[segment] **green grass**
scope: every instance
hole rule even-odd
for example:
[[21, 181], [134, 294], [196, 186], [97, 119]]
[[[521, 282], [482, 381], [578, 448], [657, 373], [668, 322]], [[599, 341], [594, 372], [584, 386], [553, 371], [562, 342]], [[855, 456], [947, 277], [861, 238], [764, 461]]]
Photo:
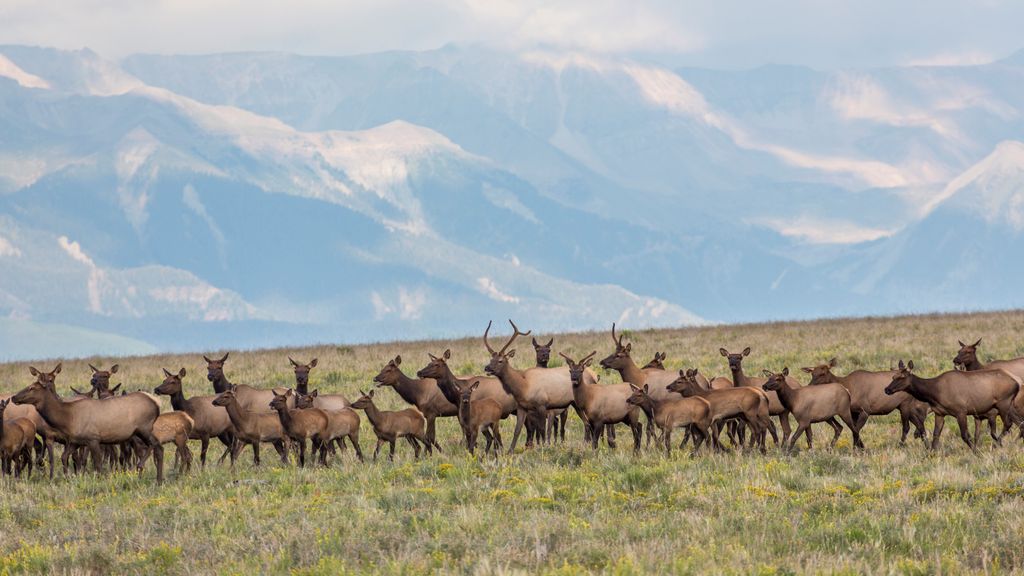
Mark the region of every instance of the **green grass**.
[[[268, 446], [262, 470], [252, 468], [248, 450], [236, 471], [215, 467], [155, 486], [151, 467], [141, 479], [130, 473], [3, 483], [0, 494], [0, 573], [293, 573], [297, 574], [462, 572], [631, 573], [884, 573], [907, 574], [1020, 572], [1024, 567], [1024, 451], [1017, 440], [1000, 449], [986, 443], [976, 457], [947, 429], [941, 451], [932, 455], [916, 441], [900, 448], [897, 419], [872, 420], [865, 430], [866, 453], [853, 453], [847, 433], [834, 453], [823, 449], [829, 430], [817, 429], [819, 448], [792, 456], [732, 454], [691, 457], [679, 451], [670, 459], [651, 449], [634, 458], [622, 433], [618, 450], [594, 452], [582, 445], [580, 423], [572, 416], [568, 442], [498, 459], [472, 459], [460, 448], [456, 423], [446, 419], [438, 428], [445, 453], [413, 462], [409, 446], [399, 444], [397, 462], [357, 463], [350, 452], [330, 469], [299, 470], [280, 466]], [[848, 320], [635, 332], [628, 334], [641, 365], [657, 350], [668, 351], [670, 367], [697, 366], [709, 374], [723, 374], [726, 365], [716, 349], [753, 347], [746, 371], [808, 365], [838, 355], [842, 372], [858, 367], [887, 368], [896, 358], [914, 359], [923, 375], [949, 368], [957, 340], [984, 336], [983, 357], [1024, 356], [1019, 330], [1024, 312], [991, 314]], [[481, 367], [486, 357], [479, 339], [443, 343], [413, 343], [232, 353], [226, 372], [236, 383], [287, 384], [293, 378], [285, 355], [321, 358], [311, 384], [353, 396], [398, 351], [408, 374], [426, 364], [426, 353], [453, 347], [453, 366]], [[150, 389], [160, 382], [159, 367], [187, 367], [189, 393], [210, 393], [201, 356], [120, 358], [125, 387]], [[608, 334], [556, 335], [555, 350], [605, 355], [612, 346]], [[0, 377], [12, 391], [31, 382], [26, 363], [0, 365]], [[90, 374], [83, 361], [66, 362], [57, 386], [84, 384]], [[533, 353], [527, 341], [519, 343], [519, 366], [526, 366]], [[364, 420], [362, 447], [372, 449], [374, 435]], [[395, 394], [381, 390], [388, 408], [403, 406]], [[617, 374], [602, 374], [603, 381], [618, 381]], [[109, 366], [113, 359], [89, 359]], [[49, 369], [53, 362], [31, 363]]]

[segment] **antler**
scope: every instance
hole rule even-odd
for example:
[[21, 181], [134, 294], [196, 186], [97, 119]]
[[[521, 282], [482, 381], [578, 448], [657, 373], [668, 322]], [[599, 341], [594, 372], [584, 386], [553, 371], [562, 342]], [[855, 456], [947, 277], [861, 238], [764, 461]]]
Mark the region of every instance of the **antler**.
[[621, 347], [621, 343], [622, 337], [616, 337], [616, 325], [613, 321], [612, 330], [612, 337], [617, 347]]
[[514, 341], [518, 336], [525, 336], [530, 335], [532, 331], [522, 332], [518, 328], [510, 318], [509, 321], [514, 331], [513, 335], [512, 335], [508, 341], [498, 353], [499, 355], [504, 353], [508, 348]]
[[488, 334], [491, 327], [493, 321], [489, 321], [488, 325], [483, 336], [484, 344], [488, 351], [494, 356], [495, 352], [488, 342]]

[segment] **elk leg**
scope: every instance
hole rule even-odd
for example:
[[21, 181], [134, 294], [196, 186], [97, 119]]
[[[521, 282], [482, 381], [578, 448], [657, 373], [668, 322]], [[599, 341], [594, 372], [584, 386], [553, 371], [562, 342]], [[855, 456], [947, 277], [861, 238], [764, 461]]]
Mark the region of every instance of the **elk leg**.
[[426, 419], [426, 435], [428, 439], [433, 440], [436, 438], [436, 434], [435, 423], [436, 417], [432, 416]]
[[375, 448], [373, 457], [374, 461], [376, 461], [381, 447], [384, 441], [379, 436], [377, 439], [377, 443]]
[[936, 451], [940, 445], [940, 438], [945, 422], [945, 416], [937, 413], [935, 415], [935, 419], [931, 449]]
[[780, 439], [777, 433], [776, 427], [774, 422], [769, 417], [765, 416], [759, 416], [762, 420], [762, 424], [769, 434], [772, 436], [775, 446], [780, 446]]
[[204, 435], [200, 436], [201, 448], [201, 469], [205, 469], [206, 458], [210, 439], [209, 435]]
[[86, 445], [92, 454], [94, 467], [97, 473], [102, 474], [105, 472], [102, 456], [102, 448], [98, 440], [92, 440]]
[[280, 457], [281, 461], [285, 466], [289, 464], [288, 456], [290, 444], [286, 438], [282, 440], [277, 440], [273, 441], [273, 444]]
[[[389, 456], [389, 461], [393, 461], [395, 450], [395, 441], [396, 440], [390, 439], [388, 440], [390, 449]], [[417, 458], [418, 456], [418, 449], [417, 451]]]
[[[597, 450], [599, 446], [599, 442], [602, 432], [608, 432], [608, 431], [603, 422], [599, 420], [592, 420], [591, 422], [592, 428], [594, 432], [591, 438], [592, 449]], [[611, 442], [614, 443], [613, 439]]]
[[[830, 450], [834, 449], [841, 435], [842, 431], [842, 426], [835, 420], [835, 416], [825, 421], [829, 426], [833, 429], [834, 435], [830, 442], [829, 447]], [[851, 418], [848, 424], [852, 429], [853, 422]]]
[[[991, 411], [989, 414], [988, 425], [989, 423], [989, 433], [995, 444], [998, 446], [1002, 446], [1002, 437], [1008, 429], [1011, 424], [1006, 418], [1003, 419], [1004, 425], [1004, 434], [997, 434], [998, 423], [996, 419], [996, 411]], [[975, 445], [978, 445], [977, 440]]]
[[901, 423], [901, 433], [900, 444], [901, 446], [905, 445], [906, 439], [908, 435], [910, 427], [910, 417], [905, 410], [900, 407], [899, 411]]
[[686, 426], [683, 439], [681, 442], [679, 448], [681, 450], [686, 446], [689, 441], [690, 443], [692, 433], [691, 430], [692, 426]]
[[514, 450], [523, 426], [528, 415], [526, 410], [521, 407], [517, 407], [516, 418], [516, 423], [511, 443], [508, 452], [510, 455]]
[[490, 452], [493, 442], [493, 437], [489, 429], [489, 425], [485, 425], [482, 430], [484, 436], [486, 441], [485, 450], [485, 455]]
[[295, 441], [298, 446], [298, 466], [305, 468], [306, 452], [306, 443], [305, 438], [300, 438]]
[[[48, 461], [49, 477], [52, 481], [54, 474], [54, 460], [53, 439], [49, 437], [44, 437], [44, 441], [46, 448]], [[65, 476], [66, 474], [66, 466], [65, 468]]]
[[694, 443], [694, 447], [691, 453], [691, 457], [695, 457], [701, 447], [705, 442], [709, 435], [709, 429], [694, 425], [693, 430], [695, 436]]
[[606, 442], [609, 448], [613, 449], [616, 448], [615, 424], [605, 424], [604, 426]]
[[634, 455], [638, 455], [640, 452], [642, 440], [642, 424], [639, 420], [639, 418], [633, 418], [629, 423], [633, 438], [633, 449]]
[[364, 460], [363, 454], [360, 446], [358, 432], [352, 432], [348, 437], [354, 448], [357, 457], [360, 462], [363, 462]]
[[787, 452], [793, 452], [796, 450], [795, 445], [799, 438], [809, 427], [809, 422], [802, 422], [798, 421], [798, 426], [796, 430], [789, 438], [787, 448]]
[[964, 441], [973, 452], [977, 453], [977, 449], [969, 432], [969, 423], [965, 414], [956, 414], [956, 419], [962, 440]]
[[789, 419], [789, 411], [784, 411], [778, 415], [781, 431], [781, 440], [783, 448], [787, 446], [791, 433], [791, 429]]
[[[671, 457], [671, 434], [672, 428], [670, 427], [663, 430], [662, 433], [666, 453], [666, 457]], [[650, 432], [648, 438], [648, 446], [650, 442]], [[648, 433], [649, 431], [650, 424], [648, 424]]]

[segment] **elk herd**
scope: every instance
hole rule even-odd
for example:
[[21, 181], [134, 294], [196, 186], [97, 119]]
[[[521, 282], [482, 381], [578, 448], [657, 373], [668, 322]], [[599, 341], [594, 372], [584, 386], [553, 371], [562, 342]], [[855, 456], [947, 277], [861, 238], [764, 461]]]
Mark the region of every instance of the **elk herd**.
[[[451, 350], [432, 355], [414, 379], [403, 372], [401, 355], [389, 360], [373, 379], [374, 386], [351, 402], [342, 395], [309, 390], [309, 376], [318, 359], [303, 364], [288, 357], [295, 376], [295, 387], [267, 389], [229, 382], [224, 369], [229, 356], [204, 358], [213, 394], [186, 398], [183, 385], [187, 370], [163, 371], [164, 381], [150, 393], [125, 391], [109, 384], [119, 365], [103, 371], [91, 366], [90, 390], [59, 395], [56, 383], [62, 364], [47, 372], [29, 367], [36, 380], [14, 395], [0, 395], [0, 458], [4, 475], [31, 475], [33, 467], [47, 466], [50, 478], [54, 477], [54, 444], [62, 445], [61, 465], [65, 474], [84, 469], [90, 461], [98, 472], [110, 467], [135, 468], [140, 473], [152, 458], [158, 483], [164, 479], [164, 444], [174, 444], [177, 473], [188, 473], [193, 462], [188, 440], [200, 442], [200, 466], [205, 466], [211, 439], [224, 446], [219, 462], [229, 457], [232, 467], [245, 447], [251, 447], [253, 462], [259, 466], [261, 445], [269, 442], [286, 465], [294, 454], [298, 464], [327, 466], [351, 445], [358, 460], [364, 459], [359, 440], [362, 410], [376, 438], [374, 460], [386, 443], [393, 459], [398, 439], [406, 439], [416, 456], [443, 450], [436, 437], [436, 419], [454, 416], [461, 429], [465, 449], [474, 454], [481, 434], [485, 437], [484, 453], [513, 452], [524, 429], [526, 446], [563, 440], [570, 408], [582, 422], [584, 441], [596, 450], [602, 438], [610, 449], [616, 446], [616, 426], [628, 426], [635, 454], [653, 442], [670, 455], [676, 430], [683, 435], [680, 448], [691, 442], [693, 451], [767, 450], [767, 440], [790, 452], [802, 436], [813, 447], [812, 423], [826, 423], [832, 430], [831, 449], [848, 428], [854, 449], [864, 449], [861, 433], [869, 418], [899, 412], [903, 445], [911, 428], [925, 444], [938, 449], [946, 415], [956, 419], [962, 441], [975, 452], [984, 423], [997, 446], [1015, 424], [1024, 438], [1024, 358], [983, 364], [977, 359], [980, 342], [960, 345], [952, 370], [929, 378], [915, 374], [913, 360], [883, 371], [856, 370], [841, 377], [833, 373], [837, 360], [801, 369], [811, 380], [804, 386], [787, 367], [749, 377], [742, 367], [752, 350], [733, 353], [721, 348], [731, 376], [709, 378], [695, 369], [665, 370], [663, 351], [641, 368], [632, 360], [632, 345], [612, 325], [613, 352], [598, 362], [601, 369], [618, 372], [623, 383], [605, 385], [591, 367], [597, 351], [576, 359], [561, 351], [565, 366], [549, 367], [554, 341], [533, 342], [536, 364], [526, 369], [513, 366], [516, 339], [531, 333], [522, 331], [510, 320], [513, 333], [497, 350], [490, 344], [490, 322], [482, 339], [490, 358], [481, 375], [456, 376], [449, 365]], [[388, 386], [411, 407], [394, 412], [378, 408], [374, 393]], [[515, 416], [515, 425], [507, 445], [500, 430], [503, 420]], [[935, 415], [930, 445], [924, 423], [929, 412]], [[173, 410], [162, 412], [157, 394], [168, 397]], [[975, 418], [974, 434], [969, 434], [968, 417]]]

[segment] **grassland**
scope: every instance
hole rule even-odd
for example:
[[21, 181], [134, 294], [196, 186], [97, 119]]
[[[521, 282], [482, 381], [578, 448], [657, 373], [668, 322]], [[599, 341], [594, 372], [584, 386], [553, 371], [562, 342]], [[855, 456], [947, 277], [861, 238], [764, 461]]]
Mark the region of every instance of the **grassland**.
[[[907, 574], [1021, 572], [1024, 568], [1024, 449], [1018, 440], [998, 449], [986, 443], [978, 456], [972, 455], [949, 429], [939, 453], [929, 453], [917, 442], [900, 447], [895, 419], [872, 421], [865, 430], [866, 453], [853, 453], [848, 434], [833, 453], [821, 448], [793, 455], [707, 455], [692, 459], [678, 451], [671, 460], [652, 450], [634, 458], [625, 444], [595, 453], [582, 445], [580, 425], [573, 416], [569, 442], [495, 459], [472, 459], [461, 449], [455, 421], [438, 425], [444, 454], [414, 462], [407, 446], [400, 445], [396, 462], [358, 464], [350, 453], [329, 469], [304, 470], [282, 467], [268, 456], [262, 469], [251, 468], [248, 451], [236, 471], [215, 467], [156, 486], [151, 468], [141, 479], [132, 474], [86, 475], [49, 482], [38, 476], [27, 482], [5, 482], [0, 493], [0, 573], [289, 573], [297, 574], [462, 572], [619, 573], [884, 573]], [[1024, 312], [730, 326], [627, 333], [640, 364], [657, 350], [669, 351], [669, 368], [697, 366], [710, 375], [726, 370], [717, 348], [753, 347], [746, 371], [804, 366], [838, 356], [841, 373], [855, 368], [888, 368], [896, 358], [913, 359], [924, 375], [949, 368], [959, 339], [984, 337], [982, 357], [1024, 356]], [[356, 396], [386, 360], [401, 352], [407, 374], [424, 365], [427, 353], [453, 348], [452, 366], [461, 373], [478, 372], [487, 358], [479, 339], [243, 352], [232, 352], [226, 371], [233, 382], [287, 386], [293, 379], [286, 357], [321, 360], [311, 377], [312, 386]], [[174, 356], [66, 361], [58, 386], [85, 384], [90, 373], [86, 365], [121, 362], [120, 380], [127, 389], [151, 389], [161, 381], [160, 367], [188, 369], [188, 394], [211, 393], [200, 354]], [[607, 332], [556, 336], [556, 351], [607, 353], [612, 345]], [[2, 388], [13, 391], [31, 382], [26, 363], [0, 365]], [[384, 389], [378, 395], [389, 408], [403, 406], [395, 394]], [[519, 343], [519, 366], [533, 359], [528, 342]], [[373, 434], [364, 421], [363, 448], [373, 448]]]

